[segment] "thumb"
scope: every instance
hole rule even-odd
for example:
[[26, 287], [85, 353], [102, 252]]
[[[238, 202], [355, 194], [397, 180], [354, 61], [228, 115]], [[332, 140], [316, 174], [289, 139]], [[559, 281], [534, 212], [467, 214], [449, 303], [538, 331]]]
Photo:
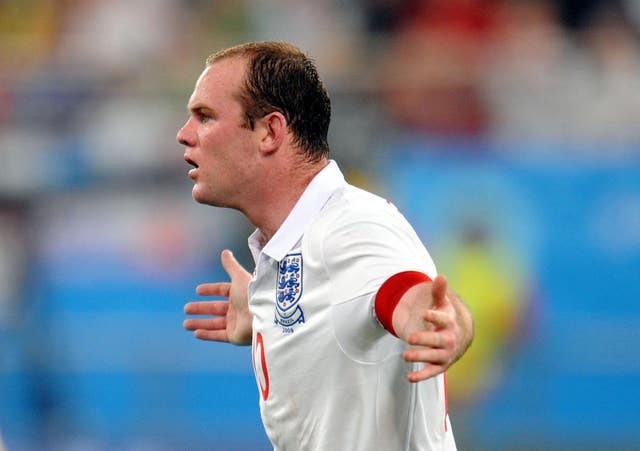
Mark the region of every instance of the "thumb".
[[432, 294], [433, 304], [433, 308], [437, 308], [445, 306], [447, 303], [447, 298], [446, 296], [448, 283], [446, 277], [442, 275], [438, 275], [433, 281], [431, 290]]
[[235, 258], [230, 250], [226, 249], [221, 253], [221, 261], [224, 269], [228, 273], [232, 280], [237, 277], [246, 275], [247, 273], [246, 271]]

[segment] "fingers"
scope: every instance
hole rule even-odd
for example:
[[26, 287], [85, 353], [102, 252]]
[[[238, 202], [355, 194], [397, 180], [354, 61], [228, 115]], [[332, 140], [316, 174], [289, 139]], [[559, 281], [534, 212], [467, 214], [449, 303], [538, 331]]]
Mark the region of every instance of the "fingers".
[[445, 371], [449, 364], [451, 356], [450, 350], [444, 349], [412, 349], [404, 352], [403, 357], [406, 362], [424, 362], [424, 367], [420, 370], [409, 373], [408, 378], [409, 382], [419, 382], [425, 380]]
[[[230, 250], [224, 250], [221, 254], [221, 260], [223, 267], [233, 281], [234, 278], [243, 277], [250, 280], [251, 275], [245, 270], [235, 258]], [[218, 296], [229, 297], [231, 287], [231, 283], [227, 282], [219, 282], [217, 283], [205, 283], [197, 286], [196, 289], [197, 294], [204, 296]]]
[[455, 311], [451, 302], [447, 295], [448, 289], [448, 283], [446, 277], [439, 274], [433, 281], [431, 288], [432, 307], [424, 311], [422, 315], [426, 328], [430, 329], [432, 324], [434, 330], [424, 330], [411, 333], [407, 338], [407, 343], [416, 347], [405, 351], [402, 356], [406, 362], [420, 362], [425, 364], [420, 370], [409, 373], [408, 378], [409, 382], [420, 382], [443, 372], [451, 363], [456, 343], [455, 328]]
[[434, 280], [432, 284], [432, 289], [433, 307], [436, 308], [444, 306], [448, 301], [446, 296], [448, 283], [446, 277], [442, 275], [438, 275]]
[[190, 318], [183, 321], [183, 325], [185, 329], [194, 331], [199, 329], [208, 330], [216, 330], [225, 329], [227, 322], [225, 317], [219, 317], [215, 318], [199, 319], [194, 319]]
[[426, 364], [444, 365], [449, 361], [451, 354], [447, 349], [412, 349], [404, 352], [403, 355], [404, 360], [408, 362], [423, 362]]
[[227, 273], [228, 273], [232, 280], [238, 277], [250, 277], [249, 273], [245, 270], [235, 258], [230, 250], [224, 250], [221, 254], [221, 261], [224, 268]]
[[222, 316], [226, 315], [230, 304], [226, 301], [200, 301], [198, 302], [193, 302], [187, 303], [184, 307], [184, 311], [186, 314], [197, 315], [205, 315]]
[[196, 286], [196, 294], [203, 296], [216, 296], [229, 297], [231, 285], [229, 282], [221, 282], [217, 283], [206, 283]]
[[195, 337], [202, 340], [214, 341], [229, 342], [228, 336], [226, 330], [217, 330], [213, 331], [207, 330], [199, 329], [194, 332]]
[[451, 334], [438, 331], [424, 331], [420, 332], [415, 332], [409, 335], [407, 339], [409, 345], [440, 349], [453, 349], [455, 345], [455, 337]]
[[437, 310], [427, 310], [423, 315], [423, 319], [427, 322], [432, 324], [437, 329], [443, 329], [455, 326], [455, 321], [453, 317], [450, 313]]
[[403, 353], [404, 360], [408, 362], [423, 362], [424, 366], [421, 370], [412, 372], [408, 376], [409, 382], [418, 382], [434, 376], [444, 371], [451, 363], [453, 356], [455, 345], [455, 338], [452, 334], [439, 331], [424, 331], [409, 335], [408, 340], [408, 344], [420, 347], [407, 350]]
[[438, 365], [425, 364], [425, 367], [420, 370], [409, 373], [408, 378], [409, 382], [415, 383], [426, 380], [439, 374], [445, 371], [445, 367]]
[[202, 301], [187, 303], [184, 308], [185, 313], [195, 315], [212, 315], [216, 318], [188, 318], [183, 321], [184, 328], [188, 330], [193, 330], [196, 338], [204, 340], [229, 342], [226, 330], [227, 320], [225, 316], [229, 308], [229, 303], [226, 301]]

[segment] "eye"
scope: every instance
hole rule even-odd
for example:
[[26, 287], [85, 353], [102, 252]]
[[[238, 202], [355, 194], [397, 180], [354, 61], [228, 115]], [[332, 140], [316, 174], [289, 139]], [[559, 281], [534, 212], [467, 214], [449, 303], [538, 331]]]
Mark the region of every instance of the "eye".
[[205, 123], [212, 119], [212, 117], [208, 114], [205, 113], [201, 111], [200, 110], [197, 114], [198, 119], [201, 123]]
[[204, 108], [199, 107], [197, 108], [191, 108], [191, 113], [192, 117], [196, 119], [199, 122], [204, 124], [213, 119], [214, 119], [214, 114], [211, 110]]

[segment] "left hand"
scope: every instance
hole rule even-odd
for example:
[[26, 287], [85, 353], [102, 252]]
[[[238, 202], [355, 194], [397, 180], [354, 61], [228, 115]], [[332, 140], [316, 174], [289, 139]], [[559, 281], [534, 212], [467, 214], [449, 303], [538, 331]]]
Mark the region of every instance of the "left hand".
[[214, 318], [191, 318], [184, 320], [184, 327], [188, 330], [192, 330], [197, 338], [205, 340], [228, 342], [238, 345], [250, 345], [252, 340], [252, 325], [253, 317], [248, 306], [248, 286], [252, 276], [238, 262], [230, 250], [224, 250], [221, 255], [221, 261], [225, 271], [229, 274], [231, 281], [227, 282], [207, 283], [199, 285], [196, 290], [199, 295], [208, 296], [220, 296], [228, 298], [228, 302], [220, 300], [192, 302], [186, 304], [184, 309], [186, 314], [214, 316]]
[[408, 362], [424, 362], [424, 367], [420, 370], [412, 372], [408, 375], [409, 382], [420, 382], [445, 371], [449, 366], [459, 358], [466, 348], [463, 342], [462, 332], [457, 321], [457, 312], [447, 292], [447, 281], [444, 276], [438, 275], [431, 285], [431, 292], [432, 302], [431, 307], [421, 312], [421, 317], [422, 326], [415, 331], [408, 334], [406, 338], [407, 343], [415, 347], [404, 352], [402, 357]]

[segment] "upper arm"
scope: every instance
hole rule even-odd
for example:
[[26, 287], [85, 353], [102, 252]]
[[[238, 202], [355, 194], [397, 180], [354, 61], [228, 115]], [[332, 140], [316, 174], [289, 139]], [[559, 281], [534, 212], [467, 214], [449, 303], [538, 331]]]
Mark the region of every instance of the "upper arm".
[[367, 294], [375, 294], [386, 281], [395, 274], [407, 271], [414, 271], [426, 274], [431, 278], [435, 277], [436, 268], [429, 254], [411, 227], [401, 218], [386, 215], [358, 217], [354, 215], [353, 217], [341, 218], [326, 236], [323, 245], [323, 251], [326, 270], [332, 283], [333, 299], [337, 301], [354, 298]]
[[389, 354], [389, 343], [397, 343], [397, 339], [384, 330], [377, 318], [374, 303], [380, 287], [395, 274], [410, 271], [431, 275], [435, 275], [435, 266], [428, 253], [411, 228], [399, 215], [390, 217], [356, 214], [338, 217], [325, 232], [322, 248], [323, 259], [330, 284], [329, 289], [332, 312], [332, 320], [336, 333], [336, 337], [347, 354], [354, 358], [368, 361], [377, 360]]

